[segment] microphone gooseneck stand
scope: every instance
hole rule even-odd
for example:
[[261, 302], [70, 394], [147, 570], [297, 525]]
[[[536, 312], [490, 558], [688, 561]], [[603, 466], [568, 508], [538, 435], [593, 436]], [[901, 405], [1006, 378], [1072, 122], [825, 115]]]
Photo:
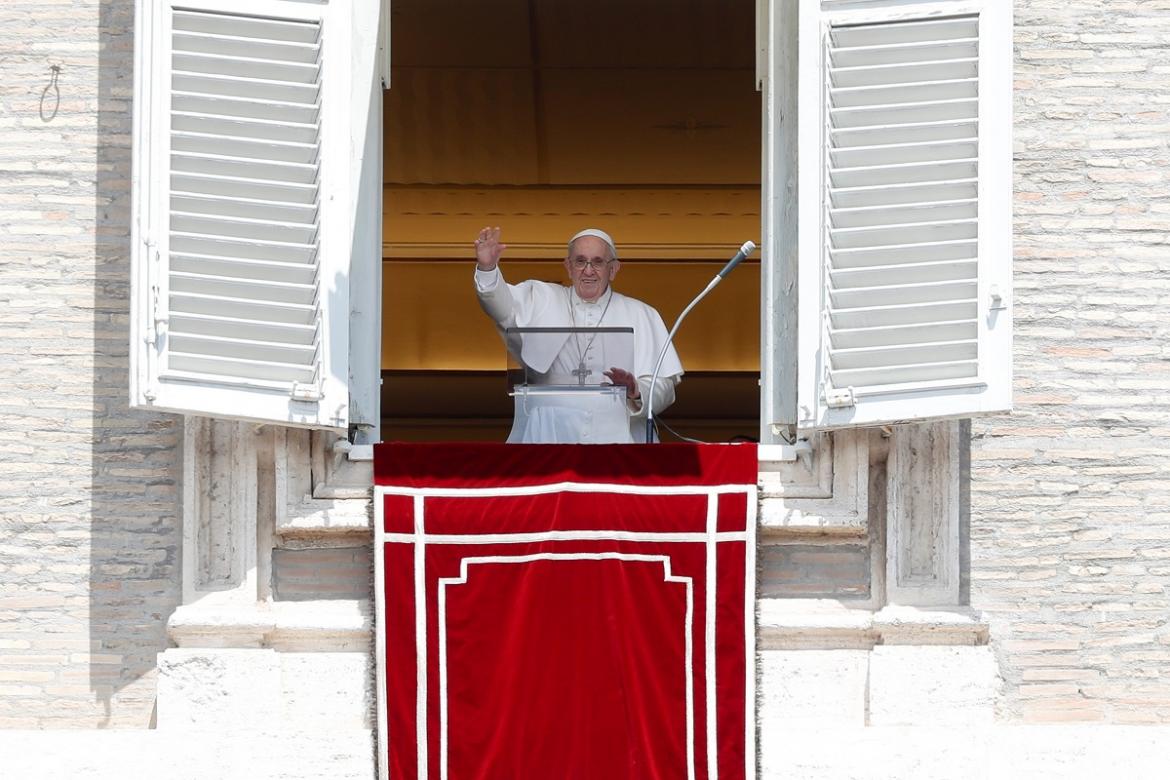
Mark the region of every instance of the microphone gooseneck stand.
[[757, 245], [751, 241], [747, 241], [742, 245], [737, 253], [694, 299], [686, 306], [674, 323], [656, 362], [649, 387], [646, 401], [647, 411], [646, 443], [654, 443], [657, 439], [653, 413], [653, 402], [654, 392], [660, 369], [665, 357], [682, 322], [694, 307], [712, 290], [743, 260], [755, 251]]

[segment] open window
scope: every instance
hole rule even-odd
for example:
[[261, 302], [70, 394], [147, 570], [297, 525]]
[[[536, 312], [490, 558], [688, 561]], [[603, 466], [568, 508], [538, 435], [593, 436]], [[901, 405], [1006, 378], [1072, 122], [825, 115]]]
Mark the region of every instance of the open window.
[[[379, 0], [257, 0], [245, 9], [227, 0], [141, 3], [137, 7], [131, 403], [156, 409], [324, 428], [377, 430], [380, 393], [390, 438], [499, 437], [509, 410], [467, 406], [469, 397], [505, 403], [502, 347], [473, 302], [469, 240], [484, 223], [507, 228], [509, 278], [560, 278], [561, 242], [587, 222], [610, 228], [623, 251], [622, 289], [657, 306], [668, 323], [744, 238], [760, 238], [763, 258], [733, 274], [690, 319], [679, 338], [688, 377], [674, 413], [694, 399], [690, 432], [711, 440], [757, 431], [773, 442], [810, 430], [980, 414], [1010, 406], [1010, 7], [990, 0], [712, 0], [696, 3], [394, 0], [394, 14]], [[379, 91], [387, 46], [396, 64], [388, 93]], [[492, 150], [478, 158], [467, 137]]]
[[[680, 4], [649, 0], [393, 0], [390, 90], [385, 95], [385, 185], [383, 333], [383, 438], [505, 440], [514, 410], [504, 378], [506, 354], [494, 326], [479, 308], [473, 288], [474, 238], [484, 225], [500, 225], [507, 248], [500, 270], [511, 283], [534, 278], [563, 284], [567, 237], [586, 227], [600, 227], [615, 237], [623, 264], [614, 289], [654, 305], [668, 325], [745, 241], [760, 238], [760, 102], [754, 79], [754, 0], [706, 0]], [[759, 258], [758, 254], [727, 278], [687, 320], [676, 341], [686, 373], [676, 403], [662, 415], [677, 432], [710, 442], [759, 434]]]

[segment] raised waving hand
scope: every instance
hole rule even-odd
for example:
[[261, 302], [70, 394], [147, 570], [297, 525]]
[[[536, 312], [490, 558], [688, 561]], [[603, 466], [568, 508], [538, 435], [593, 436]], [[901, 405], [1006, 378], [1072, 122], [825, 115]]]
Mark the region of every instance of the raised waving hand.
[[506, 248], [505, 244], [500, 243], [500, 227], [486, 227], [481, 230], [475, 242], [477, 267], [483, 271], [490, 271], [498, 265], [501, 255]]

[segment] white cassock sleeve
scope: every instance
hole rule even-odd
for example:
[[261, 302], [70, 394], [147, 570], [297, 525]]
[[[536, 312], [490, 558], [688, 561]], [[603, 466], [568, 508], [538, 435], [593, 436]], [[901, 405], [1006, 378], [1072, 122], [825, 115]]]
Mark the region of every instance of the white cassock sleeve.
[[[681, 378], [677, 375], [668, 377], [660, 376], [655, 384], [653, 400], [653, 408], [656, 416], [675, 402], [675, 389]], [[638, 384], [641, 397], [635, 400], [628, 401], [631, 418], [645, 420], [647, 413], [647, 408], [644, 401], [649, 395], [651, 375], [638, 376]]]
[[475, 272], [475, 281], [478, 299], [482, 308], [500, 327], [511, 327], [514, 323], [514, 312], [515, 304], [510, 285], [503, 282], [502, 276], [498, 266], [489, 271], [483, 271], [477, 268]]
[[[514, 285], [506, 283], [498, 267], [490, 271], [475, 270], [475, 287], [481, 307], [502, 331], [509, 328], [544, 327], [565, 327], [569, 325], [567, 310], [563, 310], [564, 287], [531, 279]], [[556, 338], [542, 337], [509, 344], [509, 349], [518, 354], [526, 365], [539, 373], [547, 373], [567, 337], [567, 333]]]

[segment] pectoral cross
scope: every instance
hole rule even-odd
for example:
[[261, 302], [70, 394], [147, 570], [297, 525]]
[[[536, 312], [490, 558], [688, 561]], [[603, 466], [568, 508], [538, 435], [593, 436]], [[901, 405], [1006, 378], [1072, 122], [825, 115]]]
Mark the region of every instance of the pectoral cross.
[[576, 369], [570, 372], [572, 375], [578, 378], [579, 385], [584, 386], [586, 383], [586, 379], [592, 372], [586, 368], [583, 358]]

